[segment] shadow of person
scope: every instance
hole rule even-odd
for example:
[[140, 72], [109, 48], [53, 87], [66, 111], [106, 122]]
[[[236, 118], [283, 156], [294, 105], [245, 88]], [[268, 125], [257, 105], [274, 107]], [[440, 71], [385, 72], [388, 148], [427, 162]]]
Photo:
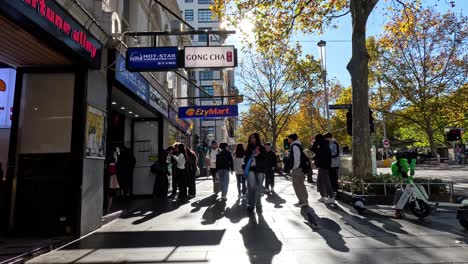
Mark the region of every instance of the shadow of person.
[[213, 194], [201, 200], [198, 200], [192, 203], [191, 206], [194, 207], [191, 211], [191, 213], [194, 213], [200, 211], [202, 207], [209, 207], [213, 205], [216, 201], [217, 197], [217, 194]]
[[301, 213], [304, 218], [307, 225], [315, 232], [324, 238], [327, 243], [329, 247], [337, 251], [344, 252], [348, 252], [351, 250], [346, 246], [346, 242], [343, 237], [340, 233], [341, 229], [340, 225], [331, 219], [323, 217], [321, 219], [310, 206], [301, 208]]
[[142, 217], [136, 220], [131, 224], [136, 225], [141, 224], [152, 219], [157, 217], [163, 214], [171, 212], [177, 209], [181, 206], [187, 202], [180, 201], [172, 202], [166, 199], [156, 199], [152, 200], [151, 204], [146, 206], [141, 207], [137, 207], [129, 210], [124, 211], [121, 215], [120, 218], [124, 219]]
[[204, 225], [208, 225], [213, 224], [218, 220], [223, 218], [225, 214], [226, 202], [227, 201], [221, 200], [215, 200], [214, 204], [213, 204], [207, 208], [202, 217], [202, 219], [203, 219], [201, 223]]
[[268, 193], [266, 200], [268, 202], [274, 204], [274, 207], [277, 208], [283, 208], [282, 204], [286, 203], [286, 200], [284, 199], [275, 192], [271, 193]]
[[226, 208], [225, 213], [225, 217], [229, 219], [232, 223], [239, 223], [242, 219], [247, 217], [247, 201], [243, 199], [237, 199], [235, 203], [230, 207]]
[[240, 231], [243, 238], [245, 249], [246, 247], [251, 264], [268, 264], [272, 263], [273, 257], [282, 251], [282, 243], [265, 220], [262, 214], [258, 214], [258, 222], [255, 215], [249, 215], [249, 221]]

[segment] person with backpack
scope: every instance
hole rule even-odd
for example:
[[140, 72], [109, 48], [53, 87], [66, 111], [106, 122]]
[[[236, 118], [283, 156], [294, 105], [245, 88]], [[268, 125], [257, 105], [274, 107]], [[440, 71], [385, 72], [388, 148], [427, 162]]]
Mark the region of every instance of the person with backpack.
[[217, 154], [216, 159], [216, 166], [217, 174], [220, 180], [221, 186], [222, 200], [225, 201], [227, 200], [227, 194], [229, 183], [229, 174], [234, 171], [234, 168], [232, 154], [229, 152], [228, 147], [229, 145], [226, 143], [221, 143], [219, 147], [220, 147], [220, 152]]
[[237, 180], [238, 197], [244, 197], [246, 193], [246, 183], [245, 178], [243, 175], [243, 171], [242, 167], [245, 155], [245, 150], [243, 144], [237, 144], [235, 151], [234, 150], [233, 156], [234, 168]]
[[308, 160], [304, 153], [300, 140], [298, 138], [297, 134], [290, 134], [288, 137], [288, 141], [290, 145], [290, 151], [288, 161], [288, 169], [291, 168], [291, 174], [293, 185], [294, 190], [299, 201], [294, 205], [302, 208], [308, 206], [308, 195], [307, 190], [305, 186], [305, 177], [304, 173], [307, 173], [310, 168], [310, 160], [308, 163], [307, 160]]
[[318, 200], [327, 204], [331, 204], [335, 202], [333, 196], [333, 192], [330, 179], [329, 171], [331, 167], [331, 154], [330, 147], [328, 142], [322, 134], [317, 134], [315, 137], [315, 141], [312, 147], [312, 151], [316, 154], [314, 158], [315, 165], [318, 169], [317, 182], [317, 190], [322, 197]]
[[265, 176], [265, 188], [266, 192], [270, 192], [273, 193], [274, 191], [274, 172], [276, 168], [277, 162], [277, 158], [275, 153], [271, 148], [271, 144], [266, 142], [265, 146], [267, 157], [267, 164]]
[[334, 197], [337, 195], [339, 186], [338, 179], [338, 175], [340, 164], [340, 148], [338, 143], [333, 137], [331, 133], [327, 133], [324, 135], [325, 139], [329, 142], [329, 145], [331, 153], [331, 162], [330, 175], [330, 179]]
[[262, 209], [261, 198], [263, 186], [263, 181], [265, 174], [267, 164], [266, 160], [267, 160], [265, 147], [261, 143], [260, 137], [258, 133], [252, 133], [249, 138], [246, 154], [244, 158], [244, 163], [243, 167], [244, 171], [244, 177], [247, 177], [248, 187], [248, 204], [247, 208], [249, 213], [253, 213], [253, 212], [256, 207], [257, 213], [261, 213]]

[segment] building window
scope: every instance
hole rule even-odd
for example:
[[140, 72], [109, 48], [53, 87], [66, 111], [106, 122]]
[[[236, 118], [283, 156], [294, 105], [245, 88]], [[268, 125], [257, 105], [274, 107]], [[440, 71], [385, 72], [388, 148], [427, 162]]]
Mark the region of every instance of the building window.
[[[200, 87], [211, 95], [213, 96], [214, 95], [214, 91], [213, 86], [202, 86]], [[207, 98], [203, 98], [202, 101], [207, 101], [212, 100], [207, 94], [201, 91], [200, 92], [200, 97], [205, 97]]]
[[194, 11], [192, 10], [185, 10], [185, 20], [188, 21], [193, 21], [194, 19]]
[[[201, 42], [207, 42], [208, 38], [208, 36], [204, 34], [200, 34], [199, 36], [198, 34], [198, 41]], [[205, 27], [201, 27], [197, 29], [202, 31], [206, 30], [211, 31], [211, 28], [209, 27], [203, 28]]]
[[193, 3], [193, 0], [185, 0], [185, 3]]
[[200, 81], [213, 80], [213, 71], [200, 71], [199, 73]]
[[215, 3], [211, 0], [198, 0], [198, 3], [201, 4], [212, 4]]
[[219, 21], [215, 18], [214, 17], [212, 11], [209, 9], [199, 9], [198, 12], [198, 22], [201, 23], [217, 22]]

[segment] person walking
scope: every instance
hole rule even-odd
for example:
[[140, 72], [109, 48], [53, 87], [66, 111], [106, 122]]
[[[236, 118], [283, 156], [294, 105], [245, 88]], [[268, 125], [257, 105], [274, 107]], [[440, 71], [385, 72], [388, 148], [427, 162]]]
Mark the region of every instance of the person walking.
[[196, 177], [198, 160], [196, 155], [190, 148], [186, 148], [187, 152], [187, 159], [188, 157], [186, 164], [187, 177], [188, 197], [193, 199], [196, 195]]
[[178, 199], [183, 200], [187, 198], [187, 172], [186, 168], [187, 158], [187, 153], [185, 145], [181, 143], [177, 145], [177, 155], [172, 157], [175, 159], [176, 163], [176, 175], [177, 186], [179, 190]]
[[248, 183], [248, 205], [247, 209], [251, 214], [256, 207], [257, 212], [260, 213], [262, 212], [261, 198], [263, 186], [263, 180], [265, 176], [266, 166], [267, 166], [266, 161], [267, 159], [265, 147], [261, 143], [260, 137], [258, 133], [254, 133], [249, 136], [249, 139], [246, 154], [244, 158], [244, 175], [248, 175], [247, 179]]
[[176, 194], [177, 194], [178, 184], [178, 180], [176, 168], [177, 168], [177, 163], [175, 159], [173, 157], [177, 155], [177, 151], [174, 146], [170, 146], [167, 148], [168, 158], [167, 156], [168, 166], [169, 175], [171, 179], [172, 192], [169, 198], [175, 198]]
[[216, 157], [220, 150], [216, 141], [212, 141], [211, 148], [209, 149], [205, 158], [205, 162], [213, 179], [214, 192], [216, 193], [218, 192], [215, 187], [216, 183]]
[[335, 199], [338, 192], [339, 184], [338, 182], [339, 176], [338, 176], [340, 164], [340, 148], [338, 143], [333, 137], [331, 133], [326, 133], [324, 136], [327, 141], [328, 141], [330, 149], [331, 155], [330, 179], [330, 181], [333, 192], [333, 196]]
[[229, 152], [228, 147], [229, 145], [226, 143], [222, 143], [218, 146], [220, 147], [220, 152], [217, 154], [216, 159], [216, 168], [217, 174], [220, 180], [222, 196], [221, 200], [226, 201], [227, 199], [227, 195], [229, 183], [229, 174], [234, 171], [234, 168], [232, 154]]
[[297, 134], [290, 134], [288, 137], [288, 141], [290, 145], [289, 162], [292, 166], [291, 170], [291, 174], [293, 185], [294, 190], [299, 201], [295, 205], [302, 208], [308, 206], [308, 195], [307, 190], [305, 186], [305, 176], [303, 172], [303, 168], [301, 168], [301, 155], [304, 155], [302, 146], [300, 141], [298, 138]]
[[276, 168], [277, 160], [276, 153], [271, 149], [271, 145], [269, 142], [265, 144], [266, 155], [267, 159], [266, 161], [265, 182], [265, 188], [266, 192], [274, 192], [274, 172]]
[[163, 150], [160, 154], [157, 161], [151, 166], [151, 171], [155, 176], [155, 180], [153, 188], [153, 196], [156, 198], [167, 199], [168, 193], [169, 182], [168, 181], [169, 172], [168, 167], [167, 151]]
[[244, 197], [246, 193], [246, 183], [245, 178], [243, 174], [244, 173], [242, 167], [245, 155], [245, 150], [243, 144], [237, 144], [236, 148], [233, 154], [233, 158], [234, 168], [236, 176], [237, 181], [238, 197]]
[[333, 192], [331, 185], [330, 176], [329, 171], [331, 167], [331, 153], [328, 141], [324, 137], [322, 134], [317, 134], [315, 137], [315, 141], [312, 147], [312, 151], [315, 153], [314, 162], [315, 160], [315, 165], [318, 169], [317, 184], [317, 191], [320, 193], [321, 197], [319, 200], [320, 202], [329, 203], [334, 203]]

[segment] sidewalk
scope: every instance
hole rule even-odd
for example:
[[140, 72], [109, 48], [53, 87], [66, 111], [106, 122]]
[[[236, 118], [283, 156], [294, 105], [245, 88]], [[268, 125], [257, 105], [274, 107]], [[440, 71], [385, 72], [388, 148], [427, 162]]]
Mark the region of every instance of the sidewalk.
[[[252, 263], [259, 264], [280, 263], [284, 264], [335, 263], [468, 263], [468, 233], [457, 222], [453, 212], [439, 212], [423, 221], [412, 218], [402, 220], [393, 218], [390, 211], [370, 212], [362, 216], [355, 213], [349, 206], [339, 203], [333, 207], [317, 202], [318, 197], [314, 186], [309, 186], [309, 201], [311, 208], [303, 210], [292, 205], [297, 202], [290, 180], [281, 176], [276, 176], [276, 189], [277, 195], [263, 196], [263, 215], [248, 216], [243, 202], [237, 199], [237, 190], [232, 176], [227, 202], [223, 202], [211, 193], [213, 182], [209, 179], [197, 185], [198, 196], [188, 203], [168, 203], [154, 202], [150, 205], [143, 205], [77, 242], [32, 260], [28, 263], [163, 263]], [[307, 214], [313, 215], [319, 226], [315, 227], [309, 224]]]

